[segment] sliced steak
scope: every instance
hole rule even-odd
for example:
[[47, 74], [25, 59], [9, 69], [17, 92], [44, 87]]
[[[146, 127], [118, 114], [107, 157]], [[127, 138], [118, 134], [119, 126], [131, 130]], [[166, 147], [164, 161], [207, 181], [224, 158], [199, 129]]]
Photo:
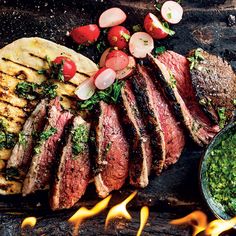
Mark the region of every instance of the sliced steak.
[[121, 93], [122, 109], [121, 108], [122, 114], [122, 118], [125, 128], [126, 135], [129, 141], [131, 153], [130, 154], [129, 174], [130, 180], [130, 184], [137, 187], [142, 187], [142, 188], [147, 186], [149, 182], [148, 178], [151, 170], [152, 160], [152, 156], [150, 138], [146, 131], [145, 125], [140, 112], [139, 111], [135, 97], [129, 80], [122, 89]]
[[105, 197], [113, 190], [117, 190], [121, 188], [125, 182], [128, 175], [129, 152], [129, 148], [123, 129], [119, 120], [117, 108], [113, 105], [109, 105], [101, 101], [99, 105], [100, 113], [99, 120], [98, 124], [96, 128], [96, 136], [97, 154], [96, 161], [98, 174], [94, 178], [96, 188], [99, 196], [101, 197]]
[[[176, 86], [178, 82], [173, 77], [165, 65], [151, 55], [147, 55], [151, 63], [152, 69], [153, 67], [152, 73], [152, 77], [156, 85], [160, 86], [168, 98], [168, 100], [172, 106], [173, 110], [178, 118], [184, 125], [195, 142], [201, 146], [209, 143], [210, 141], [215, 135], [219, 131], [219, 127], [216, 125], [212, 125], [204, 120], [200, 118], [193, 109], [193, 107], [187, 107], [186, 103], [189, 104], [187, 100], [185, 104], [185, 102]], [[186, 90], [190, 89], [186, 85]]]
[[39, 140], [37, 144], [34, 149], [35, 153], [33, 157], [32, 156], [32, 161], [30, 167], [23, 184], [22, 192], [23, 196], [45, 188], [49, 185], [52, 171], [56, 158], [56, 152], [62, 135], [65, 127], [68, 123], [72, 116], [71, 113], [62, 111], [59, 103], [56, 99], [55, 104], [50, 106], [48, 114], [48, 120], [45, 126], [44, 130], [40, 135]]
[[167, 168], [167, 166], [176, 162], [179, 158], [182, 152], [183, 148], [185, 144], [185, 139], [184, 134], [181, 128], [179, 122], [175, 118], [172, 113], [171, 109], [162, 92], [153, 82], [152, 78], [148, 75], [149, 71], [144, 68], [139, 66], [138, 69], [138, 75], [139, 79], [134, 78], [133, 81], [136, 93], [139, 100], [138, 104], [140, 104], [140, 109], [142, 109], [146, 122], [147, 126], [151, 135], [152, 148], [154, 155], [154, 169], [158, 175], [162, 171], [163, 167]]
[[53, 210], [69, 208], [73, 206], [81, 197], [84, 194], [90, 179], [90, 168], [89, 151], [88, 144], [90, 125], [86, 122], [79, 116], [74, 118], [72, 128], [67, 139], [67, 142], [62, 151], [59, 167], [57, 171], [55, 181], [52, 187], [50, 195], [50, 205]]
[[[204, 59], [200, 60], [196, 63], [191, 71], [192, 84], [197, 96], [199, 102], [202, 106], [207, 115], [213, 116], [217, 122], [220, 120], [215, 114], [219, 113], [221, 109], [225, 110], [225, 117], [228, 121], [233, 116], [233, 112], [235, 109], [234, 103], [234, 99], [236, 99], [236, 76], [231, 66], [225, 61], [221, 58], [215, 55], [209, 53], [200, 49], [198, 49]], [[189, 56], [193, 56], [195, 53], [194, 49]]]
[[27, 173], [29, 166], [30, 165], [33, 152], [33, 148], [35, 144], [36, 144], [34, 134], [42, 131], [45, 125], [46, 121], [47, 104], [48, 104], [47, 100], [42, 100], [36, 107], [35, 109], [30, 116], [26, 121], [20, 134], [19, 135], [19, 140], [12, 150], [12, 153], [8, 161], [7, 166], [7, 171], [13, 168], [14, 169], [18, 172], [20, 176], [24, 178]]

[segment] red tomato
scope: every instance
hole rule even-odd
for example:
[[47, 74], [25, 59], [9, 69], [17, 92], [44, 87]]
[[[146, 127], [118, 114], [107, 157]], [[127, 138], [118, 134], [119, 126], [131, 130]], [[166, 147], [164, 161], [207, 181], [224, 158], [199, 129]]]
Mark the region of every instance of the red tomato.
[[168, 29], [165, 27], [163, 25], [156, 16], [151, 13], [148, 13], [145, 18], [144, 21], [144, 27], [147, 33], [148, 33], [155, 39], [162, 39], [167, 37], [168, 35]]
[[62, 72], [64, 77], [65, 82], [66, 81], [67, 81], [73, 78], [76, 72], [76, 66], [74, 62], [70, 59], [64, 56], [60, 56], [58, 57], [52, 62], [58, 65], [62, 65], [63, 62]]
[[90, 25], [81, 26], [74, 28], [70, 33], [70, 35], [76, 43], [84, 45], [88, 45], [96, 41], [97, 41], [98, 38], [100, 34], [100, 30], [98, 26], [95, 24], [88, 24]]
[[105, 65], [108, 68], [110, 68], [114, 70], [115, 71], [121, 70], [125, 68], [128, 64], [129, 63], [129, 59], [127, 54], [120, 50], [111, 50], [113, 51], [109, 52], [106, 58]]
[[116, 47], [118, 47], [118, 49], [123, 49], [128, 47], [128, 42], [130, 37], [130, 33], [125, 27], [121, 26], [113, 26], [108, 32], [108, 40], [111, 46]]

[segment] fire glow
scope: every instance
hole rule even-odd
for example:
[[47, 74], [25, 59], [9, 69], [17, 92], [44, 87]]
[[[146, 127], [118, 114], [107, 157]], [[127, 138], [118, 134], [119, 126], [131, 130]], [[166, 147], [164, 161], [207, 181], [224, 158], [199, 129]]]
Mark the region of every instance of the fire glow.
[[208, 224], [207, 220], [207, 216], [203, 212], [199, 211], [195, 211], [182, 218], [174, 220], [171, 221], [170, 224], [175, 225], [182, 225], [187, 224], [192, 226], [193, 228], [193, 236], [197, 236], [199, 233], [203, 232], [205, 236], [218, 236], [222, 233], [233, 228], [236, 224], [236, 217], [235, 217], [230, 220], [223, 220], [219, 219], [213, 221]]
[[34, 217], [28, 217], [24, 219], [21, 225], [22, 230], [23, 229], [28, 226], [30, 226], [32, 228], [36, 225], [37, 221], [38, 220]]
[[126, 207], [129, 202], [136, 196], [137, 192], [136, 190], [135, 192], [134, 192], [122, 202], [121, 203], [116, 205], [112, 207], [108, 213], [105, 223], [105, 228], [106, 230], [108, 226], [110, 221], [115, 218], [124, 218], [128, 220], [131, 220], [132, 218], [128, 211], [127, 211]]
[[142, 207], [140, 214], [140, 226], [138, 232], [137, 231], [137, 236], [141, 236], [141, 234], [147, 222], [149, 215], [149, 208], [147, 206], [143, 206], [145, 207]]

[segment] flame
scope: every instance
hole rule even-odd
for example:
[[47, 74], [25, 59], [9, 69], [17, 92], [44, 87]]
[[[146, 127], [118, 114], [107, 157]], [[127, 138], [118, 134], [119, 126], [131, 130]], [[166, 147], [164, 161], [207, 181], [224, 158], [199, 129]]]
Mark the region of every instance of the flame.
[[119, 218], [124, 218], [128, 220], [131, 220], [132, 217], [131, 216], [128, 212], [126, 208], [127, 204], [134, 198], [137, 193], [137, 191], [134, 192], [122, 202], [121, 203], [116, 205], [112, 207], [108, 213], [105, 223], [105, 229], [106, 229], [109, 223], [109, 221], [113, 219], [118, 217]]
[[199, 233], [203, 231], [204, 231], [207, 226], [207, 218], [205, 214], [203, 212], [199, 211], [195, 211], [182, 218], [174, 220], [171, 221], [170, 224], [177, 225], [185, 224], [189, 224], [189, 225], [193, 226], [193, 236], [195, 236]]
[[149, 208], [147, 206], [143, 206], [140, 213], [140, 225], [139, 229], [137, 233], [137, 236], [141, 236], [141, 234], [147, 222], [149, 215]]
[[236, 217], [235, 217], [230, 220], [215, 220], [210, 223], [209, 224], [206, 229], [205, 232], [206, 235], [217, 236], [218, 236], [222, 233], [232, 228], [236, 225]]
[[67, 221], [70, 223], [74, 225], [74, 231], [73, 235], [77, 235], [79, 227], [84, 220], [88, 218], [90, 218], [98, 214], [106, 208], [107, 208], [109, 202], [112, 196], [110, 195], [98, 203], [91, 209], [89, 211], [86, 207], [82, 207]]
[[22, 229], [26, 227], [27, 226], [29, 226], [33, 228], [36, 224], [37, 220], [35, 217], [28, 217], [24, 219], [21, 225], [21, 227]]

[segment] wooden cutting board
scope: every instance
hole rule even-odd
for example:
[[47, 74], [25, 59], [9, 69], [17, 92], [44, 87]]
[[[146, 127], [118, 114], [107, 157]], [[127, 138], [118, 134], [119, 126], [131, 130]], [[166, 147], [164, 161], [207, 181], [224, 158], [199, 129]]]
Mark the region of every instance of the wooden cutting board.
[[[141, 205], [149, 205], [151, 211], [148, 225], [144, 230], [143, 235], [177, 235], [182, 236], [191, 234], [191, 229], [187, 227], [172, 227], [167, 223], [172, 219], [181, 217], [197, 209], [201, 209], [207, 213], [210, 219], [214, 218], [202, 201], [198, 183], [198, 166], [203, 150], [196, 147], [189, 141], [179, 162], [167, 170], [159, 177], [153, 177], [148, 187], [139, 191], [138, 195], [129, 207], [133, 220], [129, 223], [120, 223], [104, 233], [104, 223], [106, 212], [88, 221], [82, 226], [80, 235], [136, 235], [139, 224], [139, 213]], [[150, 11], [155, 12], [154, 1], [117, 1], [95, 0], [79, 1], [73, 0], [69, 1], [63, 0], [59, 1], [49, 0], [45, 1], [35, 0], [24, 0], [18, 1], [0, 0], [0, 48], [18, 38], [36, 36], [45, 38], [75, 49], [77, 48], [65, 34], [76, 25], [86, 24], [95, 22], [102, 11], [112, 6], [121, 7], [128, 15], [127, 26], [142, 24], [144, 15]], [[186, 54], [190, 49], [201, 47], [213, 53], [220, 55], [230, 61], [236, 71], [236, 25], [229, 27], [228, 22], [229, 15], [236, 15], [236, 0], [227, 1], [223, 4], [211, 5], [214, 1], [220, 3], [225, 2], [220, 0], [183, 0], [184, 17], [181, 23], [173, 27], [177, 33], [170, 39], [155, 43], [159, 46], [164, 45], [168, 48], [182, 54]], [[72, 230], [66, 221], [80, 205], [92, 206], [99, 201], [92, 186], [86, 195], [77, 205], [74, 209], [57, 213], [52, 213], [47, 204], [47, 192], [26, 198], [17, 196], [5, 197], [0, 195], [0, 235], [20, 235], [20, 223], [25, 216], [34, 215], [38, 217], [38, 223], [33, 232], [24, 232], [25, 235], [71, 235]], [[132, 191], [131, 187], [127, 186], [120, 191], [113, 194], [111, 206], [121, 201]], [[95, 48], [91, 47], [80, 52], [97, 62], [99, 54]]]

